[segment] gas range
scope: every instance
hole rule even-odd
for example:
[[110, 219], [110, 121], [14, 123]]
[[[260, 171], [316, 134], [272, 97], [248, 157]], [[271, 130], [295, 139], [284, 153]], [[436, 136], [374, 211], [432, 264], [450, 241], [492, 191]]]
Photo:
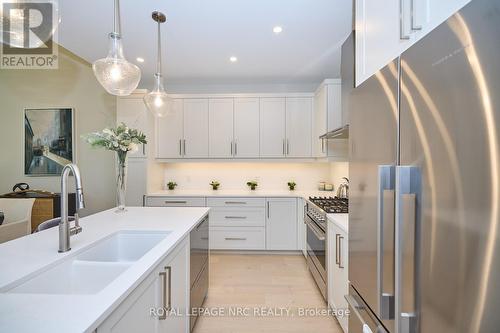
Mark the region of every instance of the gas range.
[[348, 213], [348, 199], [343, 199], [335, 197], [310, 197], [307, 201], [306, 214], [324, 231], [326, 231], [326, 226], [327, 214], [336, 213]]
[[325, 300], [327, 300], [327, 240], [328, 236], [327, 229], [327, 214], [334, 213], [348, 213], [348, 200], [335, 197], [310, 197], [306, 202], [306, 206], [304, 218], [304, 223], [306, 224], [307, 254], [306, 259], [308, 267]]

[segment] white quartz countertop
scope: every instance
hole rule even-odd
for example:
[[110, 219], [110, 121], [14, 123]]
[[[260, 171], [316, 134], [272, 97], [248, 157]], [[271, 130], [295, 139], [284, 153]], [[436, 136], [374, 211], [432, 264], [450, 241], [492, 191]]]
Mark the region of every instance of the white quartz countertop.
[[327, 216], [328, 222], [336, 224], [339, 227], [343, 230], [348, 234], [348, 214], [327, 214]]
[[[0, 332], [91, 332], [96, 329], [133, 290], [175, 247], [208, 212], [210, 208], [196, 207], [147, 207], [128, 207], [126, 213], [115, 213], [115, 209], [104, 211], [81, 219], [82, 232], [71, 237], [71, 251], [64, 253], [58, 253], [58, 228], [53, 228], [8, 242], [0, 244]], [[5, 292], [61, 262], [84, 251], [89, 245], [118, 231], [125, 230], [158, 231], [170, 231], [171, 233], [97, 294], [74, 295], [54, 294], [10, 294]]]
[[306, 199], [310, 196], [335, 196], [336, 192], [332, 191], [306, 190], [297, 190], [291, 191], [286, 189], [280, 190], [269, 190], [256, 188], [254, 191], [248, 189], [236, 190], [226, 190], [222, 189], [216, 190], [207, 189], [193, 190], [184, 190], [180, 189], [160, 191], [148, 193], [147, 196], [156, 197], [154, 196], [162, 197], [166, 196], [177, 197], [301, 197]]

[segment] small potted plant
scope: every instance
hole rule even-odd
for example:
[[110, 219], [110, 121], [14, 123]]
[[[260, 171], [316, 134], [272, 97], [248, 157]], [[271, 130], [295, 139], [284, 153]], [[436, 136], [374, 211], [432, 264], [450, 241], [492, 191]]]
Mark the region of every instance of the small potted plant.
[[259, 184], [255, 181], [249, 181], [245, 184], [247, 184], [247, 186], [249, 186], [251, 190], [255, 190], [258, 185]]
[[167, 183], [167, 186], [169, 190], [174, 190], [175, 188], [178, 184], [175, 182], [170, 181], [170, 182]]
[[218, 189], [220, 185], [221, 184], [217, 181], [213, 181], [209, 184], [211, 185], [213, 190], [218, 190]]
[[296, 183], [293, 181], [291, 181], [287, 183], [288, 186], [291, 192], [292, 191], [295, 189]]

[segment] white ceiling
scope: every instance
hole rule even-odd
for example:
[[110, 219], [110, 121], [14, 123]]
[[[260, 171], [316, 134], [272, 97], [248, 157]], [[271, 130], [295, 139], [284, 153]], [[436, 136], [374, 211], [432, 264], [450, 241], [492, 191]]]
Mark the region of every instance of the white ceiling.
[[[162, 25], [162, 32], [164, 76], [168, 84], [300, 84], [319, 82], [326, 78], [339, 77], [340, 67], [340, 46], [351, 31], [352, 23], [352, 2], [348, 0], [121, 0], [122, 32], [126, 57], [140, 66], [143, 74], [140, 87], [148, 88], [151, 84], [156, 62], [156, 24], [151, 18], [151, 11], [159, 10], [167, 14], [167, 23]], [[90, 62], [107, 56], [107, 35], [112, 29], [113, 0], [64, 0], [59, 2], [62, 22], [59, 27], [59, 41], [61, 45]], [[271, 31], [274, 25], [283, 26], [283, 32], [278, 36]], [[233, 55], [238, 57], [238, 62], [230, 63], [228, 58]], [[145, 62], [141, 64], [136, 62], [137, 57], [145, 58]]]

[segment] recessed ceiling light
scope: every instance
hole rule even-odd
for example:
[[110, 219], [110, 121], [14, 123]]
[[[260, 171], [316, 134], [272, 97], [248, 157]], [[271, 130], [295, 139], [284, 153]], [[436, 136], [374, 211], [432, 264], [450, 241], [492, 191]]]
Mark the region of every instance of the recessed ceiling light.
[[229, 58], [230, 62], [234, 62], [233, 63], [238, 61], [238, 58], [236, 56], [232, 56]]
[[278, 34], [282, 32], [283, 30], [284, 29], [280, 26], [276, 26], [274, 27], [273, 28], [273, 32], [276, 34]]
[[137, 62], [142, 63], [145, 61], [144, 58], [140, 57], [138, 57], [136, 58]]

